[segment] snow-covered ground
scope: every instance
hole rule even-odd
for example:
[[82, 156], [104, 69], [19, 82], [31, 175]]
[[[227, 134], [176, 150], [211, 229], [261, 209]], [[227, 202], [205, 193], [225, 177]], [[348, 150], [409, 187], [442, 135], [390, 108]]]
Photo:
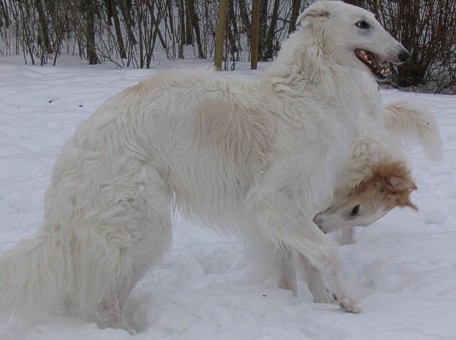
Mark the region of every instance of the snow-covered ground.
[[[370, 227], [356, 230], [356, 244], [339, 247], [344, 266], [344, 276], [361, 305], [362, 313], [357, 315], [345, 313], [336, 306], [313, 303], [305, 285], [300, 286], [301, 296], [295, 299], [290, 292], [253, 281], [248, 265], [248, 258], [238, 241], [197, 228], [181, 219], [176, 221], [174, 246], [157, 269], [151, 272], [138, 284], [131, 297], [128, 312], [139, 332], [135, 339], [389, 339], [456, 339], [456, 96], [404, 93], [393, 90], [381, 90], [384, 103], [401, 98], [412, 98], [427, 106], [435, 115], [442, 135], [444, 158], [439, 165], [427, 161], [419, 148], [411, 149], [409, 156], [418, 189], [412, 196], [420, 211], [397, 209]], [[32, 236], [41, 225], [43, 206], [43, 194], [49, 180], [54, 161], [63, 144], [72, 134], [79, 123], [90, 115], [105, 99], [155, 72], [151, 70], [125, 70], [104, 66], [83, 66], [72, 64], [54, 67], [33, 67], [22, 65], [22, 60], [15, 58], [2, 58], [0, 65], [0, 252], [12, 247], [21, 239]], [[19, 329], [13, 325], [0, 324], [0, 339], [69, 340], [127, 339], [131, 336], [122, 330], [102, 329], [77, 319], [52, 316], [27, 329]]]

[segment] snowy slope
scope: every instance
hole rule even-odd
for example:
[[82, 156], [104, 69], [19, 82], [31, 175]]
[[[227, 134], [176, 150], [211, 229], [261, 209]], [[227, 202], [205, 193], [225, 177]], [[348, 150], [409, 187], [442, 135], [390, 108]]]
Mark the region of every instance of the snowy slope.
[[[410, 159], [418, 187], [412, 199], [421, 208], [417, 213], [411, 210], [395, 210], [369, 228], [356, 230], [356, 244], [338, 247], [343, 260], [345, 278], [364, 311], [357, 315], [345, 313], [335, 306], [313, 303], [306, 286], [301, 286], [302, 296], [294, 299], [290, 292], [256, 282], [250, 275], [247, 257], [237, 240], [209, 233], [177, 218], [174, 245], [158, 269], [149, 273], [138, 285], [132, 295], [129, 310], [133, 323], [140, 330], [135, 339], [434, 339], [456, 339], [456, 96], [414, 94], [384, 89], [381, 93], [385, 103], [402, 98], [412, 98], [427, 106], [435, 115], [441, 131], [444, 149], [444, 160], [439, 164], [431, 164], [418, 147], [411, 150]], [[0, 59], [0, 239], [0, 252], [12, 247], [20, 240], [34, 234], [40, 226], [43, 207], [43, 194], [49, 180], [54, 161], [62, 145], [73, 133], [77, 125], [109, 97], [154, 72], [150, 70], [115, 70], [105, 66], [90, 67], [71, 64], [57, 67], [29, 67], [14, 59]], [[0, 324], [0, 339], [69, 340], [129, 339], [129, 335], [124, 330], [102, 329], [77, 319], [59, 317], [45, 319], [37, 325], [24, 329], [5, 324]]]

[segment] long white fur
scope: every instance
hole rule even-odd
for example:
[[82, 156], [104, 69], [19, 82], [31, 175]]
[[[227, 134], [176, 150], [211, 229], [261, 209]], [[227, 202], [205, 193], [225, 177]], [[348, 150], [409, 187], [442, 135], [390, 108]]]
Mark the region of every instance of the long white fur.
[[[362, 48], [386, 57], [389, 61], [400, 62], [404, 48], [384, 31], [371, 14], [359, 8], [336, 1], [314, 3], [300, 18], [301, 28], [284, 42], [279, 56], [266, 73], [253, 79], [230, 77], [204, 70], [188, 71], [180, 70], [165, 72], [124, 91], [108, 100], [82, 125], [65, 145], [55, 164], [50, 185], [45, 195], [45, 210], [42, 228], [34, 238], [23, 242], [0, 257], [0, 311], [2, 315], [22, 317], [29, 312], [44, 310], [76, 316], [105, 325], [129, 329], [122, 308], [130, 291], [146, 272], [158, 263], [172, 241], [171, 218], [173, 206], [177, 206], [187, 217], [196, 219], [218, 231], [236, 234], [251, 244], [266, 242], [277, 251], [289, 249], [305, 258], [325, 276], [330, 292], [345, 310], [357, 312], [357, 304], [346, 292], [340, 281], [339, 259], [334, 244], [312, 221], [312, 215], [321, 209], [334, 190], [340, 170], [350, 156], [350, 144], [356, 130], [360, 108], [358, 101], [362, 93], [363, 73], [370, 70], [353, 55], [353, 48]], [[366, 34], [354, 26], [354, 20], [367, 20], [373, 28]]]
[[441, 140], [437, 124], [431, 112], [424, 106], [417, 102], [409, 100], [400, 100], [387, 104], [384, 111], [385, 122], [385, 126], [390, 132], [399, 136], [407, 144], [417, 144], [421, 145], [427, 156], [434, 161], [440, 161], [442, 157], [442, 151]]

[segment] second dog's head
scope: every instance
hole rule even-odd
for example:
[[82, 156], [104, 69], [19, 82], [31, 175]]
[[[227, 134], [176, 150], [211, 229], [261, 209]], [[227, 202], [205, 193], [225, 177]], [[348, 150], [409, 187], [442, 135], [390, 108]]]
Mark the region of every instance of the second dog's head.
[[315, 216], [313, 221], [325, 232], [330, 232], [340, 228], [358, 226], [366, 226], [378, 220], [395, 207], [410, 207], [417, 210], [416, 206], [410, 201], [410, 194], [416, 187], [406, 166], [398, 161], [393, 163], [379, 164], [373, 166], [371, 174], [354, 187], [343, 190], [339, 190], [335, 195], [329, 207]]

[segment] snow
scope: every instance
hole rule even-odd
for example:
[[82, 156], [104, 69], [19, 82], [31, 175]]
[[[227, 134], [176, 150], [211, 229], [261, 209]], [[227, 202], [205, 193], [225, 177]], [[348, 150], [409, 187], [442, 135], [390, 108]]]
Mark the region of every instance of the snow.
[[[360, 303], [363, 312], [357, 315], [345, 313], [336, 306], [314, 303], [304, 283], [300, 284], [301, 295], [297, 299], [289, 292], [254, 280], [249, 269], [249, 260], [238, 240], [214, 234], [190, 224], [181, 218], [176, 219], [174, 246], [156, 270], [149, 272], [133, 291], [127, 310], [134, 326], [139, 330], [136, 339], [440, 339], [456, 339], [456, 96], [406, 93], [395, 90], [380, 90], [384, 103], [403, 98], [414, 99], [427, 106], [435, 115], [442, 135], [444, 158], [439, 165], [428, 161], [419, 147], [413, 147], [408, 154], [418, 188], [412, 197], [420, 210], [396, 209], [370, 227], [356, 229], [355, 244], [338, 247], [344, 267], [344, 279]], [[62, 145], [72, 134], [79, 123], [86, 118], [107, 98], [157, 71], [149, 70], [113, 69], [109, 66], [82, 66], [69, 61], [60, 66], [33, 67], [22, 65], [22, 59], [0, 58], [0, 190], [0, 252], [13, 247], [19, 240], [32, 236], [40, 226], [43, 209], [43, 193], [49, 181], [54, 161]], [[0, 339], [66, 340], [127, 339], [131, 336], [123, 330], [103, 329], [75, 318], [46, 317], [37, 324], [22, 329], [13, 324], [0, 324]], [[255, 73], [245, 68], [237, 73], [248, 75]], [[175, 66], [164, 62], [155, 68]]]

